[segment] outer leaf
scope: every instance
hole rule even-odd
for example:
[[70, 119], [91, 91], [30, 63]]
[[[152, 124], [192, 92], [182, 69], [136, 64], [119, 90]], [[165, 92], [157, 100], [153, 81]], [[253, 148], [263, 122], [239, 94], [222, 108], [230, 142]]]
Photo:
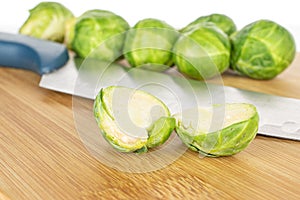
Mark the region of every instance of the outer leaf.
[[169, 138], [175, 127], [175, 123], [176, 123], [175, 119], [171, 117], [162, 117], [155, 122], [154, 123], [148, 132], [149, 136], [149, 137], [147, 140], [147, 144], [146, 144], [148, 148], [153, 148], [163, 144]]

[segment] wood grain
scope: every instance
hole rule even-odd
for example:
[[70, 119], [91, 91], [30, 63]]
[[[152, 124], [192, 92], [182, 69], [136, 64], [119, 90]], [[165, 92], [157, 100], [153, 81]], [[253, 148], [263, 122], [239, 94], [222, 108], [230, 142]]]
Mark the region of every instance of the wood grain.
[[[160, 170], [147, 173], [126, 173], [111, 168], [103, 164], [89, 153], [81, 141], [75, 126], [72, 109], [72, 96], [47, 90], [37, 87], [40, 77], [34, 73], [16, 69], [0, 68], [0, 199], [8, 200], [61, 199], [300, 199], [300, 142], [267, 137], [257, 136], [247, 149], [235, 156], [220, 158], [200, 158], [196, 152], [186, 151], [183, 156], [168, 166]], [[259, 81], [237, 76], [231, 73], [224, 74], [223, 80], [226, 85], [252, 90], [296, 98], [300, 98], [300, 57], [298, 54], [295, 61], [291, 67], [275, 79], [268, 81]]]

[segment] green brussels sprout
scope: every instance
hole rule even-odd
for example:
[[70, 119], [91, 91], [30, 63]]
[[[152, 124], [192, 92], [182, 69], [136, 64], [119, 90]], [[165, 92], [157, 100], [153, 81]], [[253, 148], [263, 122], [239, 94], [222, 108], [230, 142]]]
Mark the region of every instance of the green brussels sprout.
[[[188, 110], [174, 116], [176, 119], [176, 132], [184, 144], [192, 150], [198, 152], [203, 155], [211, 157], [228, 156], [233, 155], [245, 149], [255, 137], [257, 133], [259, 121], [259, 116], [255, 106], [250, 104], [236, 103], [225, 104], [225, 106], [219, 105], [215, 105], [214, 107], [204, 108], [197, 108], [192, 110]], [[212, 120], [221, 118], [221, 120], [216, 123]]]
[[128, 32], [126, 38], [123, 51], [125, 58], [129, 63], [133, 67], [140, 67], [155, 71], [163, 71], [169, 68], [173, 64], [172, 57], [172, 49], [174, 44], [178, 37], [178, 32], [172, 27], [165, 22], [157, 19], [148, 18], [140, 21]]
[[28, 18], [19, 30], [20, 34], [28, 35], [33, 37], [59, 42], [63, 42], [64, 38], [65, 30], [65, 21], [73, 17], [72, 12], [60, 3], [52, 2], [42, 2], [29, 11], [30, 13]]
[[246, 26], [231, 36], [232, 46], [231, 68], [235, 71], [241, 74], [254, 79], [271, 79], [277, 76], [289, 66], [295, 57], [296, 47], [294, 39], [290, 32], [280, 25], [272, 21], [266, 20], [258, 20]]
[[75, 24], [77, 20], [76, 16], [71, 18], [67, 19], [65, 23], [65, 29], [64, 42], [66, 45], [68, 49], [72, 50], [72, 43], [74, 36], [74, 32]]
[[[109, 61], [113, 61], [121, 55], [125, 36], [124, 32], [126, 32], [130, 27], [126, 20], [119, 16], [109, 11], [103, 10], [95, 10], [97, 9], [87, 11], [80, 16], [76, 21], [73, 34], [71, 31], [71, 38], [73, 38], [71, 42], [72, 49], [77, 55], [77, 56], [85, 58], [90, 55], [91, 57], [96, 58], [103, 60]], [[111, 39], [115, 36], [116, 39]], [[108, 40], [110, 42], [104, 42]]]
[[202, 16], [198, 18], [192, 22], [182, 29], [179, 31], [183, 32], [187, 31], [194, 26], [203, 23], [207, 22], [211, 22], [213, 23], [228, 35], [230, 35], [236, 31], [236, 26], [233, 20], [229, 17], [223, 14], [219, 14], [215, 13], [215, 14], [208, 15], [206, 16]]
[[202, 80], [211, 78], [223, 72], [229, 68], [230, 60], [230, 55], [231, 47], [229, 37], [220, 29], [214, 24], [209, 22], [199, 24], [188, 31], [184, 32], [174, 45], [173, 51], [174, 57], [174, 61], [180, 72], [192, 78]]
[[94, 115], [103, 137], [117, 150], [121, 152], [146, 152], [150, 149], [162, 145], [169, 137], [175, 127], [175, 119], [170, 116], [169, 110], [165, 104], [157, 98], [146, 92], [125, 87], [117, 86], [111, 86], [101, 90], [97, 96], [94, 103]]

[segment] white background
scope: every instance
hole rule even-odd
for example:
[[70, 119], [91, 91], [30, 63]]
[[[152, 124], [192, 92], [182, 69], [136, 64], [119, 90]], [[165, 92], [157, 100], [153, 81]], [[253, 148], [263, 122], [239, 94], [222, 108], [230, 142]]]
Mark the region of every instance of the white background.
[[[201, 16], [216, 13], [226, 14], [234, 20], [238, 28], [241, 28], [247, 24], [260, 19], [267, 19], [272, 20], [282, 25], [292, 33], [296, 41], [297, 49], [300, 50], [300, 22], [299, 1], [293, 0], [204, 0], [182, 0], [180, 1], [170, 0], [87, 0], [56, 0], [69, 8], [77, 17], [88, 9], [103, 9], [112, 11], [126, 19], [130, 25], [134, 25], [137, 21], [148, 17], [161, 19], [165, 21], [176, 28], [180, 28], [197, 18]], [[19, 28], [29, 15], [28, 10], [38, 4], [42, 0], [2, 0], [0, 11], [0, 31], [17, 33]]]

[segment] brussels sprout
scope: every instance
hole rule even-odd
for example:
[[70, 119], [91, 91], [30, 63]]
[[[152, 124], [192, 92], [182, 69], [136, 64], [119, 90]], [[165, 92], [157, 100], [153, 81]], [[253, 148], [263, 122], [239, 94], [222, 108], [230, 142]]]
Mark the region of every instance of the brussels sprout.
[[184, 32], [174, 45], [173, 54], [174, 52], [174, 61], [180, 72], [192, 78], [201, 80], [211, 78], [225, 71], [229, 67], [230, 61], [230, 54], [231, 48], [229, 39], [227, 35], [213, 23], [208, 22], [206, 23], [199, 24], [188, 31]]
[[205, 22], [210, 22], [214, 23], [214, 24], [228, 35], [230, 35], [236, 31], [236, 26], [233, 20], [229, 17], [223, 14], [219, 14], [215, 13], [215, 14], [208, 15], [206, 16], [202, 16], [198, 18], [194, 21], [192, 22], [182, 29], [179, 31], [183, 32], [187, 31], [192, 28], [192, 27]]
[[178, 32], [172, 27], [163, 21], [157, 19], [147, 18], [149, 19], [144, 19], [138, 22], [127, 34], [124, 46], [123, 52], [126, 59], [132, 67], [141, 67], [156, 71], [161, 71], [165, 70], [170, 67], [173, 63], [172, 58], [172, 48], [178, 36]]
[[[72, 41], [72, 48], [78, 56], [83, 58], [87, 57], [91, 53], [91, 57], [109, 61], [113, 61], [121, 55], [125, 36], [124, 32], [125, 32], [130, 28], [128, 23], [121, 17], [109, 11], [101, 10], [89, 10], [82, 14], [76, 21], [74, 29], [74, 35]], [[109, 39], [110, 38], [109, 42], [104, 42]], [[112, 39], [115, 35], [116, 39]]]
[[111, 86], [101, 90], [97, 96], [94, 103], [94, 115], [103, 136], [115, 149], [121, 152], [146, 152], [150, 148], [156, 147], [164, 143], [169, 137], [175, 127], [175, 119], [171, 117], [168, 109], [164, 103], [152, 95], [146, 92], [125, 87], [117, 86]]
[[28, 18], [19, 30], [19, 33], [42, 39], [50, 40], [59, 42], [63, 42], [65, 31], [65, 21], [73, 17], [72, 12], [60, 3], [52, 2], [42, 2], [29, 11], [30, 13]]
[[77, 18], [75, 17], [73, 17], [66, 20], [65, 25], [65, 29], [64, 42], [66, 45], [68, 49], [72, 50], [72, 43], [74, 36], [74, 31], [75, 25]]
[[232, 46], [232, 51], [231, 68], [236, 72], [254, 79], [271, 79], [275, 77], [287, 68], [291, 63], [295, 57], [296, 47], [294, 39], [290, 32], [275, 22], [267, 20], [258, 20], [246, 26], [231, 36]]
[[[205, 108], [199, 108], [182, 112], [184, 113], [175, 115], [176, 121], [176, 132], [184, 144], [188, 146], [191, 150], [196, 151], [206, 156], [213, 157], [226, 156], [233, 155], [245, 149], [255, 137], [258, 129], [259, 116], [255, 106], [248, 104], [243, 104], [233, 103], [235, 104], [216, 105], [215, 107]], [[215, 123], [214, 119], [217, 119], [221, 117], [223, 122], [218, 125], [219, 122]], [[218, 109], [219, 107], [219, 111], [215, 111]]]

